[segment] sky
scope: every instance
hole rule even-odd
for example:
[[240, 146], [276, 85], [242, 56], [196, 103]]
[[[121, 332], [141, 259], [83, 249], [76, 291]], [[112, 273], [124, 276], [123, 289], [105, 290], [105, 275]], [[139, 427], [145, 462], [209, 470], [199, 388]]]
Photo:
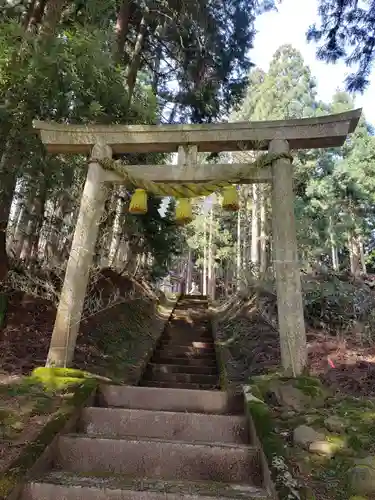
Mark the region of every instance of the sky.
[[[250, 52], [251, 61], [264, 70], [268, 70], [269, 63], [273, 55], [282, 44], [290, 44], [301, 52], [306, 64], [310, 67], [312, 75], [317, 79], [318, 98], [328, 103], [337, 89], [345, 90], [344, 80], [351, 71], [344, 63], [328, 64], [316, 59], [316, 44], [306, 42], [306, 32], [309, 26], [317, 20], [317, 0], [284, 0], [278, 7], [278, 12], [269, 12], [258, 16], [255, 25], [257, 32], [254, 42], [254, 48]], [[356, 107], [362, 107], [368, 122], [375, 125], [375, 68], [370, 85], [364, 93], [355, 97]]]

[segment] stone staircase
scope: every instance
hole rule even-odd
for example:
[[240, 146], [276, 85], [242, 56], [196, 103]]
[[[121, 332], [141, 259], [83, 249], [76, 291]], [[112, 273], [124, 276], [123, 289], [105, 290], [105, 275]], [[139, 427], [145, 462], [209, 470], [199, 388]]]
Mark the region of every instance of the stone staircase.
[[[140, 387], [104, 385], [100, 389], [95, 406], [84, 409], [73, 433], [60, 436], [48, 471], [28, 483], [24, 489], [21, 500], [176, 500], [182, 497], [188, 500], [270, 499], [262, 480], [260, 450], [251, 440], [247, 423], [237, 397], [220, 390], [208, 390], [217, 386], [216, 364], [213, 355], [199, 351], [191, 357], [180, 356], [175, 347], [189, 346], [182, 341], [190, 336], [180, 336], [173, 329], [180, 320], [179, 311], [189, 309], [191, 302], [184, 299], [176, 311], [167, 333], [179, 340], [170, 344], [168, 339], [163, 339], [146, 371]], [[202, 328], [203, 339], [208, 341], [208, 328]], [[196, 307], [184, 321], [190, 321]], [[164, 372], [164, 366], [178, 368]], [[196, 334], [187, 328], [184, 333]], [[168, 378], [159, 377], [167, 372]], [[158, 386], [146, 388], [146, 384]], [[202, 310], [198, 315], [202, 320]]]
[[186, 296], [180, 299], [169, 322], [160, 339], [158, 345], [139, 385], [153, 387], [162, 387], [211, 390], [219, 388], [219, 382], [214, 343], [208, 313], [208, 302], [205, 296]]

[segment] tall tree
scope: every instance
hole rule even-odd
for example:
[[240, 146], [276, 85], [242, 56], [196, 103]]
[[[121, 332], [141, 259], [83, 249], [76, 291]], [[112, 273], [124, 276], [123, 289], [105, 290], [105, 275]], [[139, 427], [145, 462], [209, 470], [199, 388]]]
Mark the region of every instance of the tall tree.
[[319, 0], [318, 12], [320, 17], [320, 23], [312, 24], [307, 33], [307, 41], [314, 41], [319, 44], [317, 54], [320, 59], [330, 63], [343, 59], [348, 66], [356, 65], [357, 69], [346, 78], [347, 91], [363, 91], [369, 83], [369, 79], [375, 54], [375, 0], [360, 1], [356, 0]]
[[[289, 45], [283, 45], [275, 52], [267, 72], [256, 68], [250, 72], [249, 81], [250, 83], [243, 101], [233, 113], [232, 118], [236, 120], [268, 120], [309, 117], [319, 113], [320, 108], [316, 100], [316, 83], [304, 61], [300, 52]], [[270, 211], [269, 194], [269, 187], [262, 185], [253, 185], [252, 190], [251, 245], [251, 260], [254, 272], [260, 270], [264, 273], [269, 265], [270, 255], [269, 235], [270, 231], [269, 216]], [[311, 159], [308, 153], [304, 152], [297, 155], [295, 162], [295, 182], [297, 190], [303, 191], [308, 177], [305, 173], [308, 169], [307, 164], [311, 164]], [[253, 159], [253, 153], [244, 152], [239, 155], [239, 161], [248, 161]]]

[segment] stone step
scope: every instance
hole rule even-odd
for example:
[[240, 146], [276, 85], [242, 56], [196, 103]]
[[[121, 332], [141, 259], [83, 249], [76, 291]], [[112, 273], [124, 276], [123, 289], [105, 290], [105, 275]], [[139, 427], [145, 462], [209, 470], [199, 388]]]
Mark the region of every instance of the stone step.
[[187, 350], [193, 350], [199, 352], [209, 352], [214, 351], [215, 348], [213, 340], [209, 341], [191, 340], [179, 338], [162, 338], [159, 343], [160, 348], [168, 348], [172, 349], [175, 347], [183, 347]]
[[150, 372], [155, 373], [185, 373], [205, 375], [217, 375], [217, 371], [215, 366], [197, 366], [186, 364], [182, 364], [180, 365], [176, 363], [150, 363], [147, 368]]
[[230, 394], [224, 391], [207, 391], [176, 389], [164, 389], [149, 387], [142, 387], [109, 385], [105, 384], [100, 387], [99, 392], [99, 402], [101, 406], [117, 407], [138, 409], [200, 413], [217, 414], [223, 414], [242, 413], [244, 409], [243, 402], [243, 398], [241, 394], [235, 395]]
[[179, 356], [188, 357], [215, 358], [215, 353], [214, 349], [205, 349], [191, 348], [187, 346], [171, 345], [166, 346], [162, 346], [156, 350], [164, 356], [166, 355], [169, 357]]
[[212, 415], [192, 413], [123, 409], [90, 407], [83, 410], [80, 423], [80, 430], [91, 436], [120, 437], [140, 436], [147, 438], [157, 438], [171, 440], [194, 442], [213, 442], [239, 444], [248, 444], [249, 435], [247, 429], [246, 418], [242, 416]]
[[67, 472], [53, 471], [37, 479], [26, 485], [21, 500], [149, 500], [178, 500], [182, 499], [191, 500], [270, 500], [271, 498], [264, 489], [252, 485], [219, 483], [164, 481], [148, 479], [140, 479], [123, 476], [86, 476]]
[[166, 331], [163, 335], [160, 340], [163, 341], [182, 341], [182, 343], [197, 342], [210, 343], [214, 343], [214, 340], [212, 334], [205, 331], [204, 330], [201, 332], [194, 328], [190, 331], [181, 332], [176, 329], [176, 331]]
[[133, 438], [123, 439], [93, 438], [80, 435], [63, 435], [59, 437], [54, 464], [57, 469], [86, 474], [97, 473], [125, 474], [140, 478], [146, 477], [158, 479], [189, 480], [201, 480], [231, 483], [246, 483], [252, 475], [259, 476], [259, 449], [251, 446], [207, 443], [203, 444], [194, 444], [183, 442]]
[[140, 385], [146, 387], [166, 388], [185, 389], [193, 390], [212, 391], [219, 389], [219, 385], [206, 384], [200, 383], [191, 383], [177, 382], [172, 380], [168, 381], [156, 380], [146, 378], [141, 381]]
[[181, 356], [176, 356], [170, 357], [162, 355], [158, 350], [152, 357], [152, 362], [156, 364], [177, 365], [183, 366], [200, 367], [216, 367], [216, 358], [212, 357], [213, 358], [197, 358]]
[[192, 295], [190, 294], [183, 294], [185, 295], [181, 295], [180, 300], [183, 301], [183, 300], [190, 301], [199, 301], [199, 300], [208, 302], [208, 297], [207, 295], [199, 294]]
[[190, 384], [209, 385], [216, 386], [219, 382], [218, 375], [197, 374], [185, 373], [154, 371], [151, 369], [147, 368], [144, 375], [144, 379], [156, 381], [174, 382], [186, 384]]

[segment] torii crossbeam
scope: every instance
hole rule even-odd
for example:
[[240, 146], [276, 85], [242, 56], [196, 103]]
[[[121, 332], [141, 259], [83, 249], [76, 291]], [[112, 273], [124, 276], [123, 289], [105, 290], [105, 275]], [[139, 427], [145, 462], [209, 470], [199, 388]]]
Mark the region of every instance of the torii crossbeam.
[[[55, 323], [47, 363], [51, 366], [69, 366], [72, 362], [100, 220], [105, 205], [108, 183], [120, 183], [124, 180], [115, 173], [102, 169], [97, 159], [112, 158], [112, 154], [158, 152], [178, 152], [178, 165], [137, 165], [127, 166], [127, 170], [134, 176], [151, 181], [180, 183], [193, 182], [200, 183], [226, 177], [231, 178], [244, 164], [197, 165], [197, 152], [208, 152], [266, 150], [276, 154], [287, 153], [292, 149], [304, 149], [338, 147], [344, 143], [347, 135], [355, 130], [361, 115], [361, 108], [339, 114], [303, 119], [257, 122], [244, 122], [198, 125], [111, 125], [70, 125], [34, 121], [35, 128], [49, 153], [91, 154], [88, 171]], [[286, 157], [274, 161], [271, 167], [249, 171], [243, 182], [272, 182], [272, 229], [274, 245], [274, 265], [276, 274], [278, 313], [282, 363], [284, 370], [294, 375], [301, 373], [306, 362], [306, 340], [295, 225], [292, 164]]]

